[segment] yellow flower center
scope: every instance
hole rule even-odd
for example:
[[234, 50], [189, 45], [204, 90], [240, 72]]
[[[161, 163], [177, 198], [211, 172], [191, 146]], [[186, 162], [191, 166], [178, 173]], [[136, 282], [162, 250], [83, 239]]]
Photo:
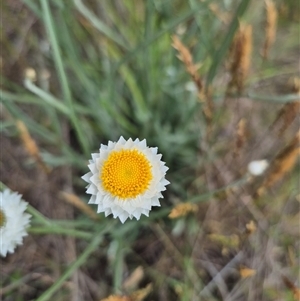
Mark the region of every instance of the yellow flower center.
[[3, 211], [0, 209], [0, 230], [3, 226], [4, 228], [4, 226], [6, 222], [6, 217]]
[[135, 149], [129, 150], [113, 151], [106, 160], [103, 165], [100, 178], [102, 181], [104, 189], [112, 194], [112, 195], [117, 196], [123, 199], [130, 198], [134, 198], [146, 191], [152, 178], [151, 165], [149, 161], [143, 153]]

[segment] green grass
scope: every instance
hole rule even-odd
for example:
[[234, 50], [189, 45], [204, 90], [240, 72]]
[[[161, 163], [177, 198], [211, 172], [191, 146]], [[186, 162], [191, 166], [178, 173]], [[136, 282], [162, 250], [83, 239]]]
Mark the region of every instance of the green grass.
[[[66, 268], [44, 253], [47, 269], [56, 266], [52, 284], [44, 286], [42, 293], [31, 293], [35, 301], [70, 300], [71, 292], [63, 285], [80, 271], [104, 285], [106, 294], [98, 292], [98, 299], [113, 293], [125, 293], [122, 282], [137, 267], [142, 265], [146, 274], [142, 284], [153, 283], [155, 288], [148, 300], [162, 300], [163, 296], [168, 296], [169, 300], [200, 300], [201, 293], [214, 275], [199, 264], [201, 246], [213, 247], [205, 236], [209, 223], [220, 218], [217, 228], [234, 233], [255, 217], [250, 209], [237, 203], [249, 190], [245, 172], [248, 161], [256, 158], [256, 153], [272, 159], [277, 137], [272, 138], [271, 146], [259, 135], [271, 126], [259, 118], [280, 109], [280, 105], [299, 99], [294, 93], [264, 90], [265, 83], [273, 84], [276, 78], [282, 76], [286, 79], [296, 74], [295, 57], [297, 25], [285, 15], [280, 16], [277, 40], [272, 48], [269, 62], [263, 62], [260, 56], [263, 38], [263, 4], [254, 0], [217, 2], [222, 12], [230, 13], [230, 22], [224, 25], [209, 7], [213, 1], [171, 1], [167, 0], [139, 1], [92, 1], [24, 0], [24, 11], [28, 10], [28, 20], [20, 13], [20, 21], [13, 19], [1, 40], [3, 47], [3, 61], [9, 65], [17, 64], [22, 72], [30, 66], [36, 71], [37, 81], [22, 76], [13, 76], [5, 69], [1, 81], [0, 97], [2, 104], [1, 135], [19, 142], [15, 121], [22, 120], [39, 146], [43, 161], [55, 171], [68, 169], [69, 180], [60, 175], [66, 186], [57, 183], [56, 199], [60, 190], [68, 189], [87, 201], [84, 191], [85, 184], [79, 177], [88, 171], [87, 163], [92, 153], [98, 151], [100, 144], [115, 141], [120, 137], [146, 139], [149, 146], [157, 147], [168, 167], [167, 178], [170, 182], [160, 208], [152, 211], [149, 218], [143, 216], [140, 221], [128, 221], [123, 225], [101, 214], [98, 222], [93, 221], [78, 211], [71, 213], [71, 218], [49, 218], [42, 214], [43, 200], [32, 200], [37, 209], [30, 207], [29, 211], [33, 216], [30, 236], [58, 237], [62, 239], [76, 239], [77, 256]], [[232, 41], [241, 20], [255, 27], [251, 70], [244, 93], [230, 96], [231, 105], [226, 106], [225, 93], [229, 75], [226, 66]], [[171, 37], [175, 33], [190, 50], [196, 63], [201, 62], [199, 72], [207, 88], [212, 86], [212, 97], [215, 107], [211, 137], [206, 139], [208, 126], [202, 113], [203, 105], [186, 86], [191, 80], [172, 45]], [[249, 143], [261, 141], [258, 151], [249, 147], [241, 160], [228, 160], [232, 147], [235, 131], [229, 124], [235, 124], [243, 116], [249, 121]], [[174, 205], [185, 200], [199, 204], [200, 212], [194, 216], [173, 221], [166, 217]], [[225, 300], [218, 285], [202, 300]], [[36, 166], [33, 159], [20, 162], [20, 168], [29, 175]], [[147, 242], [162, 263], [153, 263], [145, 257]], [[249, 297], [244, 282], [235, 278], [234, 283], [241, 286], [241, 295]], [[28, 32], [22, 32], [22, 17], [25, 24], [32, 17], [34, 21]], [[12, 19], [13, 13], [9, 4], [2, 4], [3, 13]], [[245, 99], [252, 103], [254, 117], [243, 107]], [[253, 205], [264, 214], [265, 198]], [[10, 57], [11, 49], [21, 52], [15, 63]], [[275, 287], [261, 294], [271, 301]], [[256, 242], [250, 242], [248, 252], [254, 255]], [[288, 202], [288, 189], [281, 191], [281, 197]], [[7, 286], [11, 280], [8, 274], [0, 285]], [[289, 13], [294, 5], [291, 0], [285, 7]], [[105, 274], [102, 278], [94, 271], [105, 269]], [[288, 28], [292, 34], [287, 38], [282, 34]], [[224, 266], [233, 259], [215, 255], [225, 260]], [[12, 298], [20, 298], [20, 290], [16, 290]], [[9, 41], [12, 31], [16, 36], [15, 42]], [[23, 40], [23, 47], [20, 51], [17, 41]], [[87, 300], [97, 300], [91, 292]], [[254, 127], [258, 118], [261, 129]], [[277, 7], [284, 5], [284, 1], [277, 1]], [[267, 234], [280, 245], [273, 234]], [[292, 63], [284, 61], [289, 55]], [[0, 161], [5, 170], [7, 162]], [[12, 169], [11, 178], [18, 173]], [[13, 182], [2, 181], [10, 187]], [[231, 224], [231, 216], [238, 218]], [[98, 260], [93, 267], [93, 256]], [[158, 241], [160, 249], [153, 247]], [[293, 135], [293, 127], [288, 134]], [[288, 244], [293, 249], [293, 241]], [[45, 76], [45, 69], [50, 76]]]

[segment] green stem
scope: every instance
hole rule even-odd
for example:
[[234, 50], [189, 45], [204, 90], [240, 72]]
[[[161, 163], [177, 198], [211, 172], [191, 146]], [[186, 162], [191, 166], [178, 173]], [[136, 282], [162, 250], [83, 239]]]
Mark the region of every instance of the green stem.
[[292, 102], [299, 101], [300, 97], [299, 95], [295, 94], [290, 94], [278, 96], [279, 95], [267, 95], [257, 94], [249, 91], [247, 96], [253, 100], [263, 101], [267, 102], [276, 103], [287, 103]]
[[47, 226], [51, 226], [52, 225], [52, 221], [50, 220], [46, 217], [33, 207], [30, 205], [28, 205], [27, 210], [27, 212], [31, 214], [36, 220], [43, 224]]
[[36, 300], [37, 301], [46, 301], [51, 299], [53, 300], [52, 296], [64, 283], [67, 279], [71, 277], [74, 272], [83, 264], [84, 264], [90, 255], [98, 246], [101, 242], [103, 237], [99, 234], [98, 233], [87, 247], [81, 254], [69, 267], [57, 281]]
[[79, 238], [86, 239], [90, 239], [94, 236], [91, 233], [79, 230], [64, 228], [54, 226], [52, 227], [37, 227], [39, 228], [33, 227], [29, 228], [28, 232], [30, 233], [37, 234], [54, 234], [65, 235]]
[[53, 50], [53, 54], [54, 60], [56, 67], [61, 83], [62, 90], [64, 98], [66, 101], [70, 111], [70, 120], [73, 125], [78, 137], [80, 144], [86, 155], [89, 153], [89, 149], [86, 137], [83, 133], [79, 123], [79, 119], [76, 116], [73, 104], [71, 93], [68, 82], [67, 77], [65, 72], [61, 55], [56, 35], [52, 18], [49, 5], [48, 0], [40, 0], [43, 12], [45, 25], [48, 32], [49, 37], [51, 45]]
[[69, 111], [68, 107], [61, 102], [61, 101], [57, 99], [53, 96], [41, 89], [32, 83], [29, 79], [25, 79], [24, 84], [27, 89], [33, 93], [38, 96], [48, 104], [64, 114], [68, 116], [70, 112]]

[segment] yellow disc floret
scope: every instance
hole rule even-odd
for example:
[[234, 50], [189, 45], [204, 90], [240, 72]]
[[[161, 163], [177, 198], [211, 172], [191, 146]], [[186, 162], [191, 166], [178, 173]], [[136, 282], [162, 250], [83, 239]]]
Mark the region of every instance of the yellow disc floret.
[[6, 222], [6, 218], [4, 213], [0, 208], [0, 229], [4, 226]]
[[119, 151], [113, 151], [104, 162], [102, 168], [100, 175], [100, 179], [102, 180], [103, 188], [114, 196], [118, 196], [122, 199], [130, 198], [134, 198], [146, 191], [152, 178], [151, 165], [149, 161], [143, 153], [135, 149], [124, 149]]

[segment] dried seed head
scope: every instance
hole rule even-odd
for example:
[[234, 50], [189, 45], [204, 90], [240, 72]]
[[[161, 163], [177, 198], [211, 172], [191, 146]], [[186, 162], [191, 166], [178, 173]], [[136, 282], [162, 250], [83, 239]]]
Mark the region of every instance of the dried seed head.
[[287, 91], [299, 95], [299, 99], [293, 102], [287, 103], [280, 109], [271, 127], [276, 132], [277, 132], [279, 137], [281, 137], [291, 124], [292, 124], [296, 117], [300, 115], [300, 79], [299, 77], [295, 77], [290, 79], [288, 84]]
[[261, 196], [265, 191], [276, 183], [280, 180], [292, 169], [295, 164], [296, 160], [300, 154], [300, 129], [290, 144], [279, 153], [270, 165], [269, 172], [266, 177], [263, 183], [256, 193]]
[[197, 212], [198, 208], [197, 205], [190, 203], [186, 202], [188, 203], [180, 203], [174, 207], [168, 217], [171, 219], [175, 219], [176, 218], [185, 216], [190, 213], [194, 213]]
[[300, 300], [300, 289], [296, 286], [294, 284], [291, 280], [286, 277], [287, 276], [282, 275], [282, 279], [288, 289], [292, 292], [295, 299], [296, 300]]
[[47, 173], [51, 172], [50, 171], [49, 167], [44, 163], [40, 154], [39, 149], [35, 141], [31, 136], [26, 126], [22, 121], [18, 120], [16, 122], [16, 127], [18, 128], [20, 135], [22, 141], [27, 151], [36, 161], [41, 168]]
[[239, 93], [243, 90], [245, 83], [249, 70], [251, 58], [252, 48], [252, 26], [250, 25], [241, 24], [236, 34], [232, 44], [230, 53], [231, 61], [230, 68], [231, 80], [228, 85], [228, 91], [237, 90]]
[[279, 130], [279, 135], [282, 136], [282, 135], [295, 119], [298, 115], [299, 118], [300, 112], [300, 77], [296, 77], [291, 80], [291, 84], [289, 86], [291, 92], [296, 94], [299, 95], [299, 99], [296, 101], [291, 103], [287, 103], [283, 108], [282, 111], [282, 115], [283, 123], [280, 129]]
[[270, 48], [273, 44], [275, 40], [276, 36], [277, 20], [277, 15], [278, 15], [276, 7], [273, 1], [271, 0], [265, 0], [266, 15], [265, 34], [265, 40], [263, 48], [263, 52], [262, 54], [264, 59], [268, 58]]
[[198, 73], [198, 69], [199, 67], [195, 64], [193, 63], [193, 59], [191, 54], [189, 50], [180, 40], [176, 35], [172, 36], [173, 43], [172, 45], [174, 49], [176, 49], [179, 53], [177, 56], [184, 64], [188, 73], [189, 73], [196, 85], [199, 93], [202, 93], [203, 87], [202, 79], [200, 77]]
[[236, 157], [240, 155], [243, 148], [245, 144], [247, 139], [246, 130], [246, 119], [244, 118], [242, 118], [238, 123], [236, 131], [235, 145], [234, 148], [234, 156], [236, 156]]
[[198, 91], [198, 97], [201, 102], [203, 102], [203, 113], [205, 117], [207, 124], [211, 123], [213, 111], [213, 105], [212, 100], [210, 96], [209, 91], [204, 91], [204, 85], [202, 80], [198, 72], [199, 66], [201, 65], [193, 63], [193, 59], [191, 54], [187, 47], [184, 45], [176, 35], [173, 35], [172, 38], [173, 43], [172, 44], [173, 48], [179, 52], [178, 58], [183, 62], [188, 73], [190, 75], [196, 86]]

